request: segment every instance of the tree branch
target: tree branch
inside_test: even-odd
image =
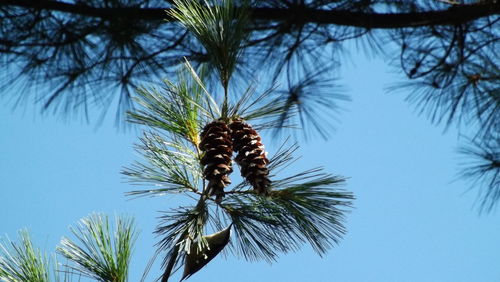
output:
[[[306,23],[329,24],[367,28],[379,28],[386,29],[423,26],[438,25],[452,25],[469,21],[487,16],[500,14],[500,1],[492,1],[487,3],[455,5],[445,10],[407,13],[376,13],[354,12],[343,10],[300,9],[300,15],[291,9],[275,8],[254,8],[252,12],[253,18],[258,20],[281,21],[298,24]],[[170,8],[148,8],[128,7],[98,8],[80,4],[73,4],[56,1],[24,0],[0,0],[0,6],[15,6],[29,8],[50,10],[101,18],[108,18],[125,17],[130,20],[172,20],[165,11]]]

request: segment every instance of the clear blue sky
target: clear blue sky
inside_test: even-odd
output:
[[[497,213],[479,216],[472,206],[477,192],[464,193],[468,186],[461,180],[451,182],[456,178],[458,135],[454,129],[443,134],[443,128],[430,125],[427,119],[415,114],[412,107],[405,103],[403,94],[387,94],[384,88],[395,81],[384,62],[355,56],[354,63],[343,66],[343,80],[353,101],[343,104],[345,111],[341,114],[336,133],[327,141],[313,139],[303,144],[300,154],[304,157],[295,165],[306,168],[322,165],[330,172],[350,177],[345,188],[356,194],[355,209],[348,216],[346,237],[326,257],[320,258],[306,245],[300,252],[282,255],[275,264],[250,263],[232,256],[216,258],[205,268],[190,278],[189,282],[254,281],[275,281],[300,282],[307,281],[370,282],[408,281],[465,282],[500,282],[500,230]],[[176,206],[177,197],[171,196],[130,200],[123,193],[137,188],[129,185],[119,173],[120,169],[140,157],[133,150],[136,132],[117,132],[110,117],[97,131],[94,126],[78,122],[64,122],[53,116],[42,117],[33,107],[12,112],[3,98],[0,109],[0,235],[15,239],[17,230],[28,227],[37,245],[49,252],[53,251],[63,235],[70,235],[68,227],[92,212],[133,215],[141,232],[134,251],[130,281],[138,281],[147,262],[154,252],[153,244],[157,241],[152,232],[157,223],[158,211]],[[150,280],[160,274],[156,267]],[[271,137],[264,134],[264,142]]]

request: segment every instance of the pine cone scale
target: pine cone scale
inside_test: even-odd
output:
[[[231,165],[233,148],[232,140],[229,127],[223,121],[213,121],[205,126],[205,127],[200,135],[201,141],[199,146],[204,154],[200,161],[200,162],[204,167],[203,175],[208,181],[207,189],[210,196],[216,195],[216,201],[221,201],[224,194],[224,188],[231,183],[229,175],[233,170]]]
[[[267,194],[271,182],[268,176],[269,172],[267,165],[269,161],[266,156],[266,153],[259,134],[247,123],[240,119],[235,119],[229,126],[232,131],[231,133],[234,151],[238,153],[235,159],[236,163],[240,166],[241,175],[251,184],[256,192],[260,194]]]

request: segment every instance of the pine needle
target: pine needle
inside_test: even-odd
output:
[[[127,281],[128,277],[130,257],[132,252],[133,244],[137,236],[134,225],[133,219],[117,217],[116,222],[115,231],[112,230],[107,216],[99,214],[94,214],[81,220],[79,225],[75,228],[71,228],[72,233],[76,237],[77,243],[65,237],[57,248],[58,252],[74,264],[69,267],[81,275],[95,279],[99,281],[119,282],[123,282]]]
[[[137,150],[144,158],[146,162],[136,162],[130,167],[124,169],[121,173],[128,177],[131,182],[138,184],[144,184],[148,185],[152,184],[158,188],[154,189],[138,190],[126,193],[132,196],[161,195],[168,193],[179,193],[187,191],[197,192],[200,179],[202,175],[202,168],[198,158],[198,154],[177,139],[168,141],[158,134],[154,133],[145,133],[141,139],[142,145],[137,146]]]
[[[224,89],[227,89],[230,78],[235,69],[239,57],[242,51],[243,42],[247,36],[246,28],[249,20],[249,14],[243,7],[236,7],[232,0],[209,0],[201,1],[179,0],[174,0],[175,9],[169,11],[169,15],[180,22],[184,26],[194,35],[205,48],[211,60],[217,69]]]
[[[351,202],[354,198],[351,193],[334,188],[344,182],[343,178],[322,173],[319,169],[313,169],[296,175],[272,182],[270,195],[267,199],[250,192],[238,192],[232,193],[223,201],[222,205],[234,224],[236,236],[233,246],[236,253],[251,261],[263,259],[269,261],[275,260],[279,252],[297,251],[304,242],[309,242],[315,251],[320,255],[324,255],[333,244],[338,242],[345,232],[343,224],[344,215],[351,206]]]
[[[27,230],[19,230],[20,243],[13,242],[11,241],[0,244],[0,280],[8,282],[24,282],[29,281],[46,282],[50,282],[50,271],[49,267],[51,264],[47,256],[38,249],[34,247],[28,232]]]

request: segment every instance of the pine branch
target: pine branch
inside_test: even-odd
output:
[[[2,244],[0,244],[0,280],[8,282],[22,282],[26,281],[49,282],[50,280],[50,269],[51,263],[45,254],[44,254],[38,249],[34,247],[28,232],[29,231],[23,230],[19,232],[20,243],[6,241]]]
[[[317,133],[326,140],[334,129],[333,124],[337,119],[340,109],[339,102],[345,101],[349,101],[349,97],[343,93],[342,88],[336,83],[337,81],[330,72],[334,67],[330,64],[323,65],[318,61],[314,61],[301,67],[295,64],[287,67],[287,90],[277,91],[277,99],[284,105],[284,109],[281,114],[275,121],[280,125],[275,128],[275,133],[278,133],[288,126],[290,126],[289,121],[293,124],[300,124],[304,137],[308,137]]]
[[[273,181],[269,198],[263,198],[251,192],[233,190],[221,205],[228,214],[233,222],[236,233],[236,238],[233,247],[236,253],[251,261],[263,259],[269,261],[275,260],[279,252],[297,251],[304,242],[308,241],[316,252],[321,255],[325,254],[328,249],[341,238],[345,231],[343,226],[344,214],[351,204],[353,197],[350,193],[335,189],[335,187],[343,182],[342,178],[321,173],[317,170],[311,170],[283,179]]]
[[[124,282],[128,280],[129,263],[134,241],[137,235],[135,231],[133,219],[129,219],[117,218],[116,225],[116,231],[112,232],[107,216],[95,214],[83,219],[82,219],[79,226],[75,228],[71,228],[72,233],[77,238],[78,244],[67,238],[62,239],[57,251],[73,263],[70,267],[77,272],[83,275],[100,281],[119,282]]]
[[[468,144],[460,149],[459,153],[470,160],[463,164],[458,176],[469,181],[471,185],[470,190],[478,190],[479,212],[492,212],[497,206],[500,200],[500,136],[494,136],[490,140],[476,141],[469,140]]]
[[[458,126],[465,125],[478,128],[477,136],[487,137],[500,130],[500,89],[499,85],[500,77],[499,55],[495,47],[500,39],[496,30],[500,23],[500,18],[492,21],[482,20],[473,26],[459,25],[452,27],[436,27],[422,28],[411,32],[405,31],[400,32],[402,44],[400,62],[407,75],[412,81],[401,83],[391,89],[401,88],[410,90],[407,100],[411,103],[416,105],[420,112],[427,115],[432,122],[445,124],[447,128],[453,124]]]
[[[162,281],[167,281],[172,274],[172,270],[184,262],[185,256],[191,249],[191,245],[196,242],[200,247],[204,247],[202,238],[205,231],[205,226],[209,216],[204,196],[202,196],[196,206],[184,207],[178,208],[166,213],[160,217],[161,221],[155,231],[156,234],[162,238],[157,245],[158,250],[166,253],[163,263],[166,269]]]
[[[138,90],[138,96],[135,100],[142,107],[133,112],[129,112],[129,121],[134,123],[147,125],[151,127],[158,128],[175,135],[189,140],[196,148],[200,142],[198,134],[205,121],[213,118],[214,113],[218,113],[219,109],[215,105],[211,96],[207,91],[199,78],[187,61],[181,68],[178,73],[176,82],[166,81],[164,88],[160,90],[154,89],[149,90],[144,88]]]
[[[291,24],[308,23],[331,24],[356,27],[392,29],[396,28],[441,25],[452,25],[470,21],[487,16],[500,14],[500,3],[496,1],[482,1],[474,4],[455,5],[449,8],[436,11],[429,11],[398,13],[354,12],[346,10],[338,10],[308,9],[292,10],[284,8],[274,8],[264,7],[251,9],[252,19],[270,21],[284,21]],[[114,18],[121,16],[131,21],[138,20],[173,20],[173,18],[167,18],[165,14],[170,8],[166,7],[158,8],[142,8],[132,7],[110,8],[99,8],[81,4],[75,4],[56,1],[18,0],[3,0],[0,5],[5,5],[29,8],[44,9],[100,18]]]
[[[141,139],[142,145],[137,147],[137,151],[144,157],[147,162],[143,163],[137,162],[130,167],[123,170],[122,173],[131,179],[129,181],[140,184],[152,184],[160,188],[153,189],[132,191],[126,194],[133,196],[160,195],[167,193],[179,193],[187,191],[198,193],[199,180],[202,175],[202,169],[200,163],[198,154],[177,139],[168,141],[159,135],[154,133],[145,133]]]
[[[222,114],[224,118],[227,113],[227,96],[229,81],[235,69],[239,57],[242,53],[243,49],[243,42],[246,38],[248,33],[246,29],[248,25],[248,12],[246,6],[236,7],[231,0],[215,1],[217,0],[206,0],[203,2],[180,0],[174,0],[175,9],[167,12],[170,17],[178,21],[194,35],[205,48],[211,61],[218,71],[225,95],[222,107]]]
[[[253,86],[249,86],[246,90],[236,102],[229,106],[229,115],[232,119],[241,118],[247,121],[254,123],[253,127],[257,130],[284,128],[290,127],[287,123],[293,117],[295,113],[294,109],[289,109],[285,101],[281,99],[273,97],[273,93],[276,89],[276,87],[272,87],[257,95]],[[283,122],[277,119],[287,112],[289,114],[283,118]]]

